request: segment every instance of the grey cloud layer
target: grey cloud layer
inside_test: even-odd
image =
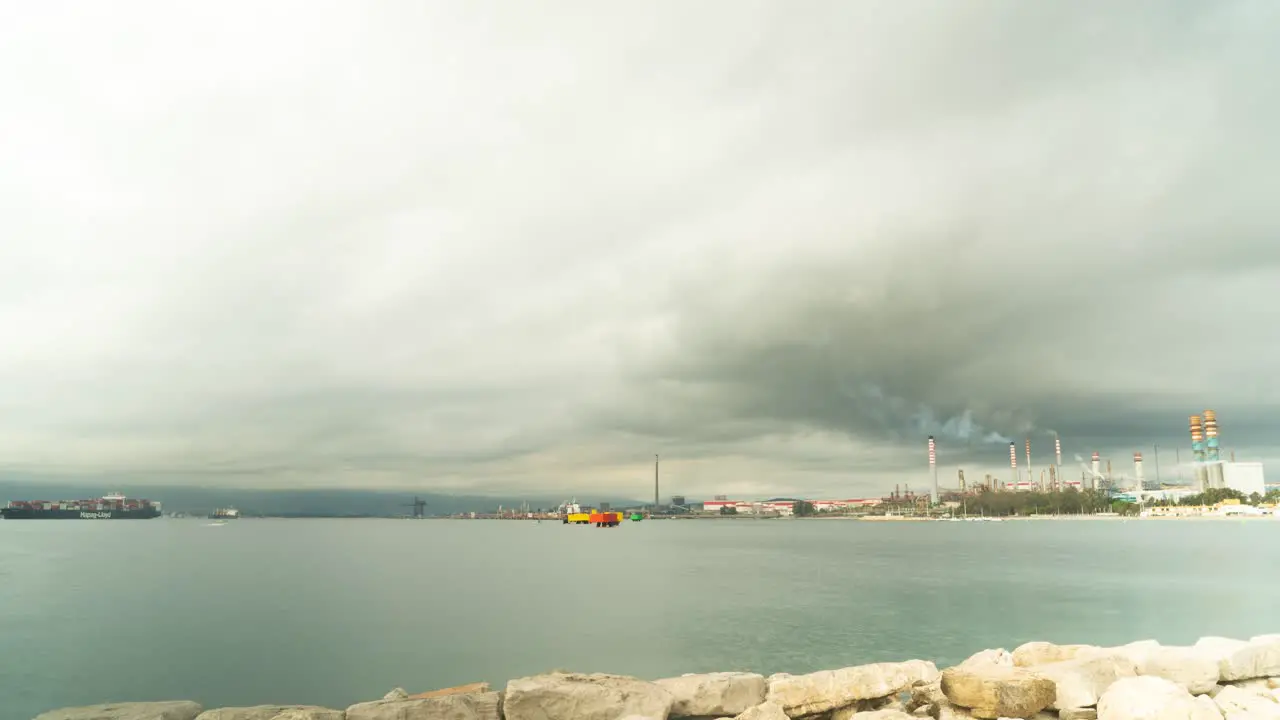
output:
[[[1280,245],[1271,188],[1277,160],[1274,28],[1280,13],[1270,2],[1150,3],[1099,6],[822,3],[798,13],[779,2],[617,5],[562,3],[549,7],[384,4],[372,9],[277,5],[248,24],[233,11],[194,16],[164,3],[62,12],[54,5],[8,8],[0,40],[8,160],[0,171],[0,317],[8,349],[0,358],[0,470],[177,478],[233,483],[583,489],[641,484],[654,451],[668,456],[673,485],[697,491],[865,492],[911,475],[930,432],[974,468],[1000,466],[1004,437],[1034,436],[1038,453],[1054,430],[1075,453],[1095,448],[1117,457],[1152,443],[1183,443],[1185,414],[1215,407],[1231,444],[1255,456],[1271,457],[1280,394],[1272,380]]]

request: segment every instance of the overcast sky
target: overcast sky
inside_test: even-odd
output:
[[[925,436],[937,434],[945,485],[962,463],[969,477],[1008,472],[1008,439],[1032,438],[1034,464],[1044,466],[1059,432],[1068,464],[1096,449],[1128,472],[1133,452],[1158,445],[1166,479],[1188,455],[1187,415],[1217,409],[1224,445],[1280,474],[1280,83],[1280,4],[1273,2],[752,2],[475,2],[65,3],[48,0],[0,6],[0,477],[100,479],[113,487],[159,483],[275,487],[334,486],[651,496],[653,453],[662,453],[664,494],[860,496],[927,480]]]

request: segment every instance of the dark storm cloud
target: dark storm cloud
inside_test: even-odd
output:
[[[1280,393],[1271,378],[1280,256],[1272,186],[1278,159],[1273,3],[1245,2],[1069,5],[833,2],[805,8],[763,2],[524,6],[382,4],[373,9],[282,4],[254,17],[138,3],[66,13],[52,3],[7,9],[0,25],[6,163],[0,170],[0,317],[8,350],[0,359],[0,467],[30,473],[213,479],[228,483],[562,489],[644,488],[657,451],[673,488],[698,491],[864,493],[917,472],[924,435],[935,434],[947,459],[999,468],[1007,440],[1030,436],[1044,458],[1057,431],[1070,455],[1184,443],[1186,414],[1217,408],[1227,445],[1271,458]]]

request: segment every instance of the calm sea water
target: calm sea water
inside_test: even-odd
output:
[[[1208,634],[1239,636],[1279,631],[1280,574],[1274,572],[1280,521],[1148,521],[1078,520],[989,523],[866,523],[842,521],[650,521],[612,529],[499,521],[241,520],[217,528],[202,520],[157,520],[142,522],[0,522],[0,701],[6,717],[28,717],[52,707],[122,700],[195,699],[208,707],[268,703],[312,703],[342,708],[401,686],[412,692],[480,680],[495,682],[552,669],[617,672],[653,678],[688,672],[735,669],[796,672],[917,656],[951,664],[984,647],[1012,647],[1031,639],[1112,644],[1147,638],[1180,644]]]

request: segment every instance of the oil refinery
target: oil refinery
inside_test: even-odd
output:
[[[1159,448],[1153,445],[1155,481],[1149,480],[1143,452],[1137,449],[1132,455],[1132,472],[1113,472],[1111,459],[1103,460],[1098,451],[1092,451],[1090,463],[1086,465],[1078,454],[1079,468],[1069,468],[1063,464],[1061,438],[1055,434],[1053,461],[1038,470],[1033,464],[1031,437],[1024,439],[1024,467],[1019,468],[1019,453],[1016,441],[1008,442],[1009,472],[1008,480],[989,474],[980,482],[965,484],[963,470],[959,470],[960,494],[979,488],[995,491],[1050,491],[1071,488],[1104,491],[1118,498],[1139,501],[1200,493],[1213,489],[1231,489],[1247,495],[1267,493],[1262,461],[1236,461],[1233,452],[1229,460],[1223,459],[1216,411],[1206,409],[1202,414],[1189,416],[1191,462],[1187,464],[1191,471],[1190,479],[1184,478],[1181,449],[1175,449],[1174,479],[1160,477]],[[937,487],[938,444],[934,436],[928,436],[928,479],[932,484],[931,501],[936,504],[939,493],[956,491]]]

